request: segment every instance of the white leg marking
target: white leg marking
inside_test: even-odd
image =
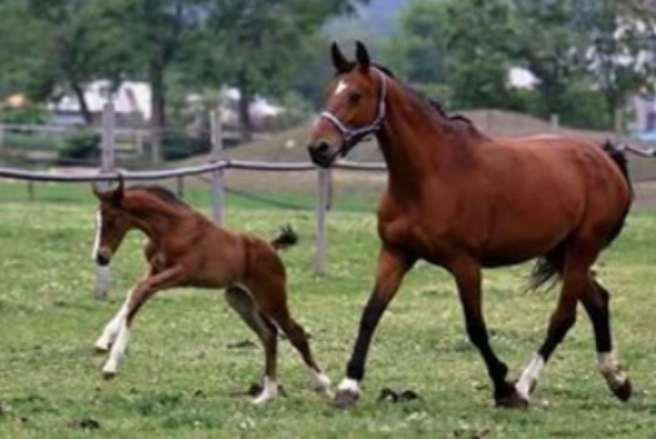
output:
[[[320,393],[324,394],[332,399],[333,395],[331,388],[332,383],[329,377],[323,372],[319,371],[309,368],[312,378],[315,390]]]
[[[343,80],[340,80],[338,83],[334,93],[334,95],[338,95],[340,94],[348,88],[348,87],[347,83]]]
[[[340,391],[345,391],[359,395],[360,393],[360,389],[359,382],[356,380],[351,378],[345,377],[341,382],[338,387],[339,392]]]
[[[94,242],[91,257],[93,261],[96,261],[97,255],[99,248],[101,235],[102,223],[102,218],[101,211],[97,209],[96,216],[96,230]]]
[[[598,367],[600,372],[606,380],[611,389],[617,389],[626,383],[627,377],[625,373],[621,369],[616,359],[614,352],[598,353]]]
[[[120,330],[121,322],[127,317],[128,305],[133,291],[129,291],[123,304],[119,310],[107,324],[104,329],[101,335],[97,340],[95,344],[96,349],[103,351],[108,351],[111,345],[114,341]]]
[[[124,355],[128,343],[129,335],[129,331],[126,320],[122,318],[120,325],[119,331],[115,342],[112,347],[109,358],[103,368],[103,375],[107,377],[112,377],[117,373],[119,365]]]
[[[537,382],[538,377],[545,364],[544,360],[540,354],[536,354],[529,364],[524,370],[515,386],[515,388],[519,395],[527,401],[530,399],[531,390]]]
[[[260,395],[253,400],[253,404],[259,405],[263,404],[273,399],[277,396],[278,392],[278,386],[275,380],[265,376],[263,384],[263,389]]]

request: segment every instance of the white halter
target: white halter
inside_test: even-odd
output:
[[[386,97],[387,87],[385,75],[377,69],[375,69],[381,80],[381,86],[379,98],[377,115],[373,121],[369,124],[361,127],[354,127],[347,125],[340,120],[335,115],[328,111],[323,111],[319,116],[328,120],[341,132],[344,139],[345,146],[352,146],[363,137],[378,131],[381,127],[386,115]]]

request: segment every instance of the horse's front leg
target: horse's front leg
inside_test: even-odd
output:
[[[366,358],[371,339],[378,323],[389,302],[393,299],[399,287],[403,277],[412,266],[415,259],[402,252],[384,247],[379,255],[375,288],[366,305],[361,318],[357,339],[349,362],[347,366],[346,376],[340,384],[335,397],[335,402],[338,407],[346,408],[355,404],[360,394],[360,384],[364,376]]]
[[[455,263],[448,267],[455,278],[464,314],[467,333],[470,340],[478,349],[484,360],[490,377],[494,386],[494,397],[497,405],[526,406],[527,401],[519,397],[513,385],[505,381],[508,370],[506,364],[499,359],[491,348],[482,309],[481,274],[480,266],[475,262],[467,259]]]
[[[109,357],[102,370],[103,375],[106,379],[113,378],[116,374],[120,363],[125,353],[128,342],[130,326],[136,314],[143,304],[158,291],[164,289],[173,287],[180,284],[184,271],[181,266],[174,266],[151,276],[140,282],[132,291],[128,296],[124,307],[117,316],[117,335],[110,352]]]

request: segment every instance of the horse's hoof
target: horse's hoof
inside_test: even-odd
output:
[[[514,385],[510,383],[508,383],[506,388],[503,393],[499,395],[495,395],[495,401],[496,407],[505,408],[517,408],[524,409],[529,407],[529,401],[518,393]]]
[[[359,394],[350,390],[339,390],[336,394],[334,398],[334,402],[335,406],[342,409],[346,409],[350,407],[355,406],[359,398]]]
[[[632,386],[631,381],[627,378],[623,384],[617,387],[612,389],[615,396],[623,402],[627,402],[631,398],[632,394]]]
[[[104,346],[96,344],[94,347],[94,352],[97,354],[105,354],[109,352],[110,350],[110,346]]]
[[[109,381],[115,378],[117,374],[117,372],[115,371],[103,371],[102,374],[102,376],[105,381]]]

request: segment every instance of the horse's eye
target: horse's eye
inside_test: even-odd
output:
[[[350,93],[348,99],[350,104],[354,105],[360,102],[361,96],[359,93]]]

